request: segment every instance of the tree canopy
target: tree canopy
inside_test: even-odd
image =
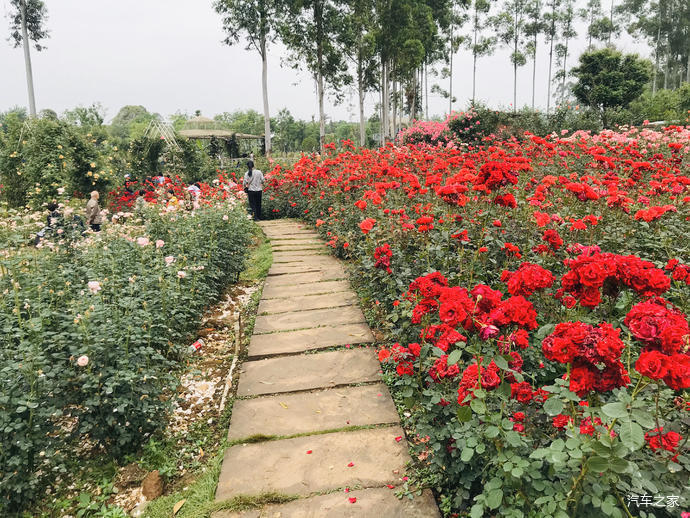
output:
[[[596,109],[600,110],[603,124],[607,125],[607,110],[617,107],[626,107],[634,100],[642,94],[644,87],[649,81],[651,77],[651,64],[635,54],[624,54],[609,47],[584,53],[580,56],[579,65],[572,70],[572,74],[577,80],[573,87],[573,93],[579,102]]]

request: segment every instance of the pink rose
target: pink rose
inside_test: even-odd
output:
[[[88,356],[84,355],[81,355],[77,360],[77,365],[80,367],[84,367],[88,365],[89,361],[89,360]]]
[[[181,270],[177,272],[177,274],[178,278],[183,279],[181,278],[185,278],[187,274],[183,271]]]
[[[138,237],[136,241],[136,243],[140,246],[144,247],[149,245],[150,243],[149,239],[145,237]]]
[[[165,242],[164,241],[159,239],[160,240],[156,240],[155,244],[156,248],[162,248],[165,244]]]
[[[164,259],[166,266],[168,266],[172,264],[175,260],[174,256],[166,256]]]
[[[91,292],[91,293],[96,294],[101,290],[101,286],[99,282],[97,281],[89,281],[88,283],[88,287]]]

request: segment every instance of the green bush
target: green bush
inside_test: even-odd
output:
[[[76,127],[58,119],[46,117],[24,121],[15,114],[11,114],[6,119],[0,134],[0,183],[2,184],[1,197],[12,206],[17,207],[27,205],[36,208],[58,196],[58,189],[65,188],[69,192],[85,193],[94,190],[105,191],[113,175],[104,156],[100,152],[93,140],[79,132]]]
[[[72,243],[56,243],[54,247],[12,249],[0,264],[0,327],[2,331],[0,354],[0,514],[19,510],[40,494],[40,490],[65,471],[65,458],[96,447],[115,457],[131,452],[164,423],[164,417],[175,392],[175,369],[205,307],[217,297],[225,285],[243,269],[251,227],[242,209],[217,208],[160,215],[153,209],[146,214],[145,226],[108,226],[100,235]]]

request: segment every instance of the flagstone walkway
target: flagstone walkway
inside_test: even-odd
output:
[[[273,248],[273,263],[264,287],[246,362],[241,373],[228,436],[233,441],[250,438],[247,443],[236,443],[225,452],[216,498],[220,502],[240,495],[255,496],[270,492],[300,496],[296,501],[241,513],[225,511],[215,512],[212,518],[291,518],[316,517],[437,518],[439,513],[431,493],[426,490],[421,497],[397,499],[394,492],[401,484],[410,457],[392,398],[380,378],[380,367],[373,347],[367,347],[374,339],[347,281],[345,272],[339,261],[327,254],[327,248],[316,232],[293,220],[277,220],[260,223]],[[281,438],[256,442],[260,435],[267,439]]]

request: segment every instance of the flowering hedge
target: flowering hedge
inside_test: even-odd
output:
[[[275,170],[265,197],[268,214],[306,217],[324,234],[335,253],[352,259],[361,292],[372,304],[374,315],[396,341],[378,353],[398,397],[409,410],[421,479],[435,487],[445,513],[480,516],[677,516],[678,505],[689,509],[687,483],[690,467],[687,438],[690,419],[690,332],[687,315],[690,287],[690,250],[685,236],[690,218],[689,128],[670,127],[661,131],[631,130],[625,133],[577,134],[565,139],[528,136],[522,141],[494,141],[468,150],[414,146],[343,152],[317,160],[305,156],[290,170]],[[654,505],[636,508],[650,497]]]
[[[130,452],[165,422],[165,414],[174,392],[176,381],[174,373],[203,310],[243,268],[251,229],[243,208],[220,204],[192,212],[160,212],[148,208],[142,221],[106,226],[100,234],[77,240],[43,243],[43,248],[12,248],[0,259],[0,327],[2,334],[0,349],[0,514],[18,509],[36,497],[44,486],[62,475],[68,457],[96,448],[116,456]]]

